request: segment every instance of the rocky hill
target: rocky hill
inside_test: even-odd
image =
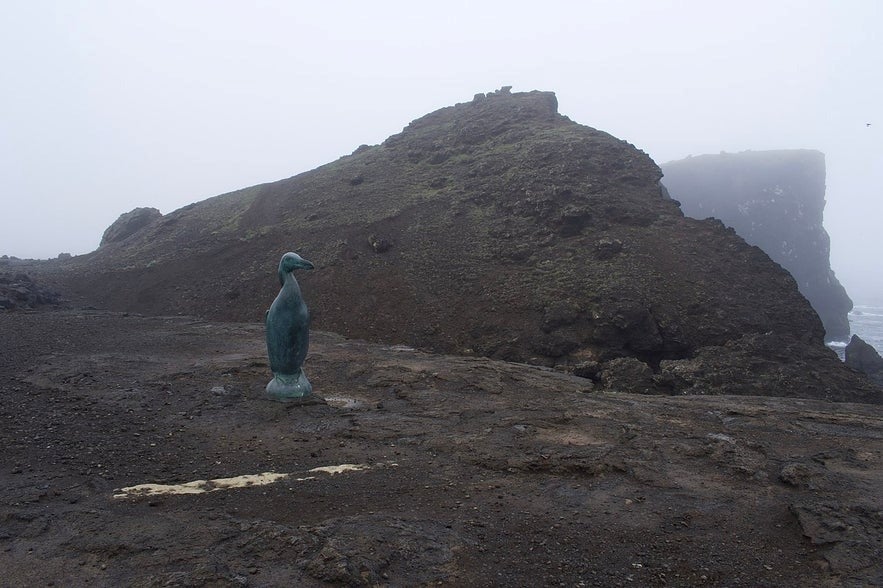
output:
[[[823,225],[823,215],[825,204],[825,161],[822,152],[807,150],[781,150],[698,156],[664,164],[662,168],[665,175],[663,182],[673,198],[679,201],[686,215],[696,218],[716,217],[732,228],[749,243],[758,246],[793,275],[801,292],[810,302],[821,318],[829,340],[848,341],[850,332],[848,313],[852,308],[852,302],[829,266],[830,242]]]
[[[107,241],[95,253],[39,266],[39,278],[84,305],[154,314],[188,314],[224,320],[260,321],[278,287],[275,269],[282,252],[295,249],[318,267],[299,276],[317,328],[364,340],[398,343],[438,351],[554,366],[592,379],[603,387],[644,392],[762,394],[880,402],[880,391],[823,347],[824,327],[787,272],[718,221],[686,219],[676,203],[662,196],[660,170],[646,154],[608,134],[575,123],[558,113],[555,94],[544,92],[511,94],[505,89],[423,116],[376,147],[362,146],[348,156],[304,174],[198,202],[148,222],[131,234]]]

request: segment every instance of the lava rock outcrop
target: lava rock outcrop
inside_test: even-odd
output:
[[[120,215],[116,221],[106,229],[100,242],[100,246],[121,241],[129,237],[163,216],[157,208],[141,207]]]
[[[815,150],[780,150],[697,156],[662,165],[665,176],[663,182],[672,197],[679,201],[685,214],[695,218],[716,217],[732,228],[749,243],[759,247],[794,276],[800,290],[819,315],[825,327],[827,340],[848,340],[850,331],[847,313],[852,309],[852,302],[829,266],[830,241],[822,222],[825,203],[825,155]]]
[[[20,272],[0,272],[0,310],[23,309],[32,309],[44,306],[58,306],[61,302],[61,297],[59,293],[34,282],[28,275]]]
[[[845,364],[868,375],[868,377],[879,385],[883,387],[883,360],[875,348],[866,342],[857,335],[853,335],[849,343],[845,349]]]

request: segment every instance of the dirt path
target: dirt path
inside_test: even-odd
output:
[[[324,403],[301,406],[264,401],[261,391],[269,378],[260,325],[213,324],[182,318],[147,318],[99,312],[0,313],[0,585],[195,586],[443,585],[686,586],[858,586],[883,584],[883,414],[880,407],[755,397],[653,397],[591,392],[589,381],[526,365],[426,354],[404,348],[370,345],[316,332],[305,369]],[[184,485],[185,495],[125,489],[139,484]],[[242,476],[269,473],[286,475],[244,479],[253,486],[235,489]]]

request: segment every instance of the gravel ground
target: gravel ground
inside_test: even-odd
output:
[[[580,586],[869,586],[882,584],[883,497],[883,414],[877,406],[765,397],[666,397],[594,392],[589,381],[529,365],[430,354],[315,333],[305,368],[322,402],[286,405],[262,397],[269,376],[261,325],[209,323],[181,317],[152,318],[96,311],[0,312],[0,586],[319,586],[323,585]]]

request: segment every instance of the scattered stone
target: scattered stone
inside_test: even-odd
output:
[[[386,239],[378,237],[373,233],[368,236],[368,243],[371,248],[377,253],[383,253],[389,250],[392,245],[390,241]]]
[[[595,255],[596,259],[601,260],[609,259],[620,252],[624,246],[621,240],[608,238],[606,237],[599,240],[595,243]]]
[[[598,380],[602,368],[600,363],[596,361],[586,361],[573,365],[570,372],[579,377],[586,378],[594,381]]]
[[[824,468],[816,464],[810,464],[798,462],[790,462],[783,465],[779,474],[779,478],[782,482],[791,486],[815,489],[816,485],[813,482],[813,478],[819,475],[824,475]]]

